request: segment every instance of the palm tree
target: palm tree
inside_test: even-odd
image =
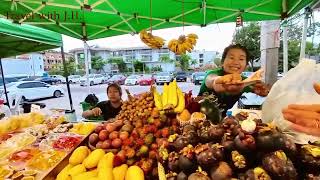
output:
[[[194,70],[196,63],[197,65],[197,60],[196,59],[192,59],[190,63],[193,67]]]

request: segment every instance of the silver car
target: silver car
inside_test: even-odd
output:
[[[161,72],[157,74],[156,77],[156,84],[158,85],[166,83],[171,83],[169,82],[173,81],[173,75],[172,75],[168,72]]]

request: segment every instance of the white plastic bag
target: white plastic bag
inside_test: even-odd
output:
[[[320,95],[316,93],[313,88],[313,84],[317,82],[318,84],[320,81],[320,64],[318,64],[313,60],[304,59],[303,61],[299,63],[296,67],[292,69],[281,79],[274,84],[270,92],[263,105],[262,110],[262,118],[263,122],[269,122],[274,121],[275,124],[286,133],[291,136],[296,143],[303,144],[320,140],[320,137],[317,137],[294,131],[290,129],[290,122],[286,121],[283,117],[282,113],[282,109],[287,107],[290,104],[320,104]]]

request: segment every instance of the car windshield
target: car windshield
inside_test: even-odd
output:
[[[130,79],[138,79],[140,77],[137,75],[131,75],[127,78]]]
[[[204,72],[198,72],[200,73],[196,73],[195,76],[205,76],[207,74]]]
[[[177,75],[186,75],[186,73],[184,72],[178,72]]]
[[[94,78],[94,75],[89,75],[89,78]]]
[[[144,75],[140,78],[145,79],[151,79],[152,77],[152,75]]]
[[[158,73],[157,76],[167,76],[171,75],[167,72],[160,72],[162,73]]]

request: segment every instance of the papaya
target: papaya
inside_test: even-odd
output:
[[[112,152],[108,152],[110,153],[105,154],[99,162],[98,165],[98,169],[103,168],[101,167],[106,168],[111,168],[112,170],[113,166],[113,164],[114,154]]]
[[[143,170],[139,167],[135,165],[134,166],[130,166],[127,171],[126,173],[125,180],[144,180],[144,174]]]
[[[84,160],[89,154],[89,150],[88,147],[84,146],[81,146],[74,150],[74,151],[70,157],[69,160],[69,164],[76,165],[81,164]]]
[[[123,165],[113,168],[113,174],[114,180],[125,180],[126,170],[127,172],[128,166],[127,164],[121,164]]]
[[[84,165],[82,164],[78,164],[80,165],[77,165],[71,168],[68,172],[68,174],[72,177],[74,177],[84,172],[86,172],[86,169]]]
[[[83,164],[87,169],[89,169],[97,167],[98,164],[100,160],[104,155],[105,154],[104,150],[100,149],[97,149],[93,151],[89,154],[89,156],[84,159]]]
[[[71,177],[69,175],[69,170],[74,166],[70,164],[69,164],[62,170],[61,171],[57,176],[56,180],[69,180],[69,179],[71,180]]]
[[[73,178],[71,179],[74,180],[87,180],[91,178],[96,177],[98,175],[98,171],[99,170],[95,169],[87,172],[80,173],[79,175],[77,175]]]

